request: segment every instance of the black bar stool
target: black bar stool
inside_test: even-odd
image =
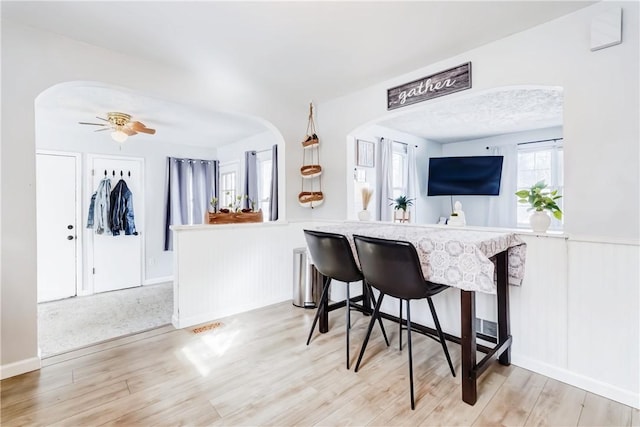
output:
[[[380,318],[380,308],[384,295],[389,295],[400,299],[406,301],[407,335],[409,358],[410,387],[411,395],[411,409],[415,409],[414,398],[410,306],[410,300],[426,298],[437,330],[438,338],[430,337],[441,343],[444,352],[453,376],[455,377],[455,372],[431,297],[447,289],[446,285],[436,284],[425,280],[415,247],[408,242],[390,240],[354,235],[355,244],[363,276],[369,285],[379,290],[380,294],[371,319],[355,368],[357,372],[367,345],[374,321]]]
[[[314,318],[307,342],[309,344],[321,310],[328,302],[328,291],[332,279],[347,283],[346,290],[346,365],[348,370],[350,366],[349,352],[350,306],[349,283],[363,280],[363,276],[355,261],[350,245],[346,237],[340,234],[322,232],[313,230],[304,230],[305,238],[314,264],[317,270],[326,277],[319,305]],[[376,300],[368,283],[363,282],[367,288],[365,293],[369,295],[374,305],[376,305]],[[389,345],[382,321],[378,319],[386,344]]]

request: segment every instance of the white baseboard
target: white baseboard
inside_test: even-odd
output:
[[[0,380],[2,380],[25,373],[41,369],[41,360],[37,357],[32,358],[26,359],[19,361],[0,366]]]
[[[606,383],[551,365],[519,355],[512,353],[512,363],[518,366],[579,388],[635,408],[640,410],[640,393],[628,390],[622,389],[613,385]]]
[[[159,283],[173,282],[174,278],[173,276],[167,276],[163,277],[160,277],[148,279],[145,280],[143,285],[145,286],[150,285],[161,284]]]

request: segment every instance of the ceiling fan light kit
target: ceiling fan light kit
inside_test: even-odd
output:
[[[106,119],[99,116],[95,117],[108,123],[101,123],[79,122],[80,124],[87,125],[101,126],[103,128],[95,130],[98,131],[111,130],[111,136],[114,141],[121,143],[125,142],[128,138],[128,136],[136,135],[138,133],[145,133],[153,135],[156,131],[155,129],[147,128],[141,121],[131,121],[131,115],[119,112],[109,112]]]
[[[122,143],[126,141],[128,137],[126,133],[121,130],[117,130],[111,133],[111,135],[112,139],[117,142]]]

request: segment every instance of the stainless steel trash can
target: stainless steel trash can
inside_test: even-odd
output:
[[[322,291],[322,276],[311,263],[306,248],[297,248],[293,250],[293,296],[292,301],[295,306],[306,308],[314,308],[319,303]]]

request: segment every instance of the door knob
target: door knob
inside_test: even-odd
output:
[[[67,235],[67,240],[73,240],[74,238],[74,236],[70,235],[68,237]]]
[[[74,228],[73,225],[71,225],[71,224],[66,227],[70,230],[72,230]]]

